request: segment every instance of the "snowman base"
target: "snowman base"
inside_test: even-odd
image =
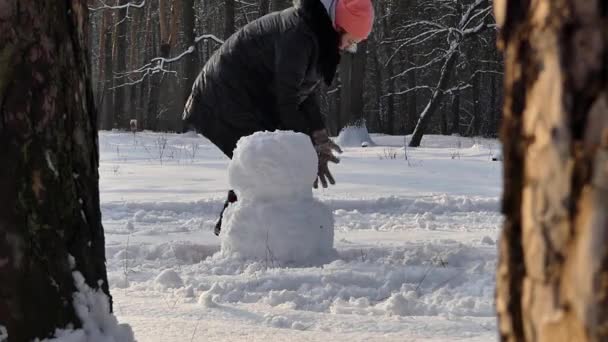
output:
[[[229,167],[229,180],[239,200],[228,207],[224,213],[220,238],[223,255],[263,261],[273,266],[281,266],[289,264],[314,264],[322,262],[336,255],[333,248],[334,230],[333,213],[329,207],[314,198],[312,194],[312,184],[316,176],[317,157],[309,137],[300,133],[276,131],[278,132],[259,132],[239,140]]]

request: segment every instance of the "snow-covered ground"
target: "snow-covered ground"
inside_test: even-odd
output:
[[[499,212],[502,164],[491,160],[501,147],[496,140],[425,135],[420,148],[408,148],[406,161],[403,147],[404,137],[372,135],[376,147],[346,147],[340,165],[331,165],[337,185],[325,190],[315,190],[315,196],[334,211],[336,258],[323,265],[284,265],[270,258],[246,261],[219,255],[220,241],[212,232],[228,189],[227,176],[228,159],[205,139],[195,134],[171,134],[100,132],[100,180],[103,221],[106,232],[107,262],[115,312],[120,322],[131,324],[138,341],[427,341],[496,341],[496,327],[493,303],[496,244],[502,218]]]

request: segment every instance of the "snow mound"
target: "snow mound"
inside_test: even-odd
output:
[[[77,291],[73,295],[73,303],[76,314],[82,323],[82,328],[73,330],[71,327],[64,329],[56,329],[54,336],[49,339],[45,339],[41,342],[134,342],[135,340],[133,332],[130,326],[126,324],[119,324],[116,318],[110,311],[110,306],[108,298],[101,290],[92,289],[86,284],[85,279],[80,272],[76,271],[72,273]]]
[[[172,269],[166,269],[159,274],[155,279],[155,283],[165,288],[180,288],[184,286],[183,281],[176,271]]]
[[[222,250],[223,255],[236,255],[242,258],[264,260],[271,266],[280,266],[286,263],[316,263],[333,254],[334,221],[331,208],[313,198],[312,186],[317,170],[317,157],[309,137],[301,133],[279,132],[259,132],[239,140],[232,160],[229,165],[229,183],[237,193],[238,201],[227,209],[224,215],[221,238]]]
[[[336,140],[338,145],[344,147],[366,147],[375,145],[370,136],[367,128],[365,123],[360,123],[353,125],[344,127],[340,132]]]

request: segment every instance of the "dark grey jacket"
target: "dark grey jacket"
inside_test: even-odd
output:
[[[207,62],[195,82],[184,112],[184,121],[208,138],[230,157],[238,139],[257,131],[281,129],[302,132],[310,135],[312,131],[325,127],[320,111],[317,90],[319,83],[323,80],[329,85],[332,81],[339,61],[338,34],[334,29],[330,18],[320,0],[300,0],[293,8],[269,14],[250,23],[231,36],[213,55]]]

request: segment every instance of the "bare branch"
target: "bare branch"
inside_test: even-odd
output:
[[[145,6],[146,0],[142,0],[140,4],[132,3],[130,2],[126,4],[113,6],[107,5],[104,1],[100,0],[97,1],[102,4],[102,6],[95,8],[89,8],[89,11],[93,12],[101,10],[113,9],[111,10],[120,9],[130,9],[131,7],[136,8],[142,8]]]
[[[138,69],[122,73],[115,74],[115,79],[130,78],[131,76],[141,74],[141,75],[137,80],[120,84],[110,89],[120,88],[126,86],[131,86],[143,82],[148,77],[158,73],[162,73],[164,74],[169,73],[175,75],[177,78],[177,71],[167,70],[165,66],[181,60],[185,56],[190,54],[195,51],[195,45],[191,45],[177,56],[170,58],[156,57],[151,59],[150,62],[139,68]],[[211,34],[205,34],[195,38],[195,44],[196,44],[204,40],[212,40],[221,45],[224,41],[220,39],[216,36]]]

